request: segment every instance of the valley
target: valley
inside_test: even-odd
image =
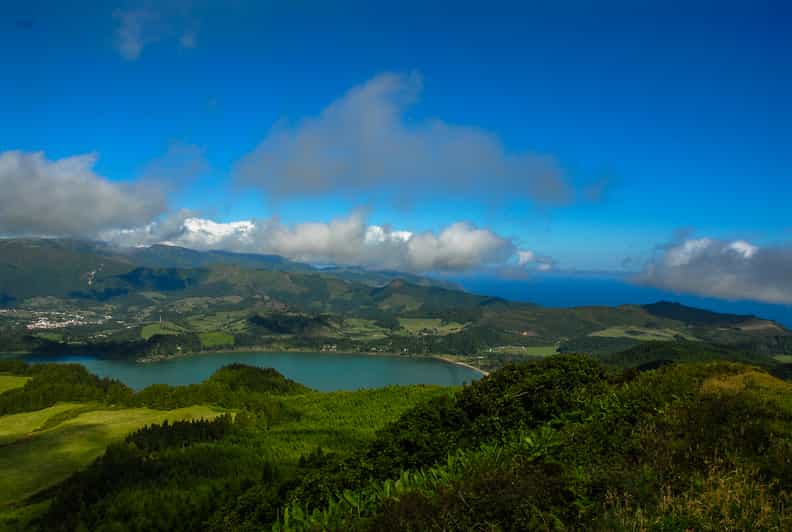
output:
[[[272,256],[203,252],[168,246],[124,250],[87,242],[44,240],[5,240],[0,247],[0,271],[17,273],[0,280],[4,305],[0,314],[0,347],[5,353],[60,355],[74,354],[154,362],[196,353],[239,351],[305,351],[384,354],[407,356],[450,356],[488,372],[510,361],[526,360],[572,351],[603,357],[647,342],[680,341],[719,345],[738,350],[768,367],[784,363],[774,357],[792,354],[792,333],[777,323],[747,315],[720,314],[671,303],[559,309],[470,294],[435,280],[396,273],[326,268],[320,269]]]

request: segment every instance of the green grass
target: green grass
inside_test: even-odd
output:
[[[695,338],[684,332],[668,328],[657,328],[659,329],[630,326],[614,326],[606,329],[597,331],[590,334],[590,336],[613,338],[629,338],[642,341],[661,341],[674,340],[678,335],[688,340],[695,340]]]
[[[73,403],[63,402],[45,409],[17,414],[8,415],[0,417],[0,446],[13,442],[26,436],[40,428],[52,417],[71,410],[81,405],[78,403]]]
[[[29,380],[29,377],[20,376],[12,375],[0,374],[0,393],[13,389],[23,387],[25,383]]]
[[[145,325],[141,331],[141,336],[145,341],[155,335],[172,335],[179,334],[184,331],[184,328],[170,322],[164,322],[162,323],[156,323]]]
[[[455,333],[464,329],[465,325],[457,322],[451,322],[443,323],[442,319],[432,318],[399,318],[400,325],[410,334],[418,334],[425,331],[428,331],[433,334],[444,335]]]
[[[230,346],[234,346],[234,336],[228,333],[219,331],[215,331],[211,332],[203,332],[198,334],[202,347],[206,349],[214,347]]]
[[[785,364],[792,364],[792,355],[777,355],[773,357],[777,362]]]
[[[543,357],[557,354],[557,345],[517,346],[509,345],[507,346],[502,346],[492,349],[492,353],[499,353],[521,355],[527,355],[535,357]]]
[[[52,502],[49,500],[39,502],[21,507],[8,507],[0,509],[0,531],[23,531],[32,529],[34,520],[46,512]]]
[[[431,398],[453,393],[455,388],[432,386],[394,386],[384,388],[351,392],[313,393],[283,398],[285,406],[298,414],[297,418],[272,426],[267,434],[265,454],[281,463],[296,463],[300,456],[312,452],[318,447],[327,451],[344,453],[371,440],[376,432],[414,406]]]
[[[247,323],[248,311],[223,311],[219,312],[209,313],[191,317],[187,320],[190,328],[197,331],[208,332],[222,330],[233,332],[241,332],[247,329]]]
[[[386,330],[376,325],[373,320],[369,320],[356,318],[345,318],[343,324],[342,333],[357,340],[378,340],[386,337]]]
[[[0,456],[0,507],[20,501],[43,489],[63,480],[101,455],[108,444],[143,426],[164,421],[215,417],[218,412],[206,406],[196,406],[167,411],[161,411],[142,408],[107,410],[97,410],[86,412],[46,430],[29,433],[22,440],[15,437],[42,425],[51,416],[75,408],[75,404],[61,404],[42,411],[0,417],[0,429],[16,438],[16,442],[3,446]]]

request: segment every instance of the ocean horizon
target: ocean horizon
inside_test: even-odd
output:
[[[500,297],[511,301],[528,302],[551,307],[602,306],[616,306],[624,304],[647,304],[659,301],[671,301],[690,306],[723,313],[754,315],[761,318],[773,320],[787,327],[792,327],[792,305],[782,305],[743,300],[734,301],[674,292],[636,284],[623,277],[614,275],[558,275],[536,275],[526,279],[504,279],[473,277],[447,279],[458,284],[468,291],[476,294]]]

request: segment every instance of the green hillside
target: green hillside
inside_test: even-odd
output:
[[[356,392],[317,393],[285,378],[273,370],[237,365],[223,367],[202,384],[183,387],[153,386],[135,393],[119,383],[107,382],[87,373],[82,367],[71,365],[30,366],[8,361],[0,363],[5,371],[29,379],[29,385],[13,394],[8,392],[0,394],[4,409],[0,414],[0,465],[4,474],[0,482],[0,530],[71,529],[77,525],[69,515],[74,509],[58,510],[61,492],[83,497],[87,505],[98,494],[126,485],[125,492],[145,505],[173,504],[171,518],[156,521],[185,530],[205,511],[188,503],[189,499],[211,504],[228,501],[271,474],[292,476],[301,466],[301,457],[318,449],[343,454],[372,440],[378,430],[421,401],[449,395],[454,390],[425,386],[397,387]],[[47,511],[59,516],[58,525],[36,520]],[[94,475],[102,467],[114,468],[106,482]],[[83,473],[78,473],[104,452],[108,451]],[[168,476],[156,480],[151,474]]]
[[[4,498],[0,503],[0,527],[29,530],[581,530],[788,530],[792,523],[792,500],[786,487],[792,484],[792,386],[754,366],[720,361],[671,364],[673,343],[657,346],[665,365],[653,370],[609,371],[592,358],[564,355],[506,367],[462,389],[411,386],[352,392],[321,393],[309,391],[271,371],[237,365],[222,369],[203,384],[181,388],[157,386],[119,399],[100,394],[91,402],[58,402],[73,396],[51,381],[58,373],[82,375],[77,367],[64,366],[44,371],[17,364],[5,368],[31,377],[36,390],[52,390],[53,406],[0,417],[0,434],[15,441],[3,456]],[[103,455],[76,473],[96,453],[96,446],[108,446]],[[103,389],[95,378],[81,377],[89,389]],[[106,426],[102,433],[86,439],[88,432]],[[58,484],[69,469],[76,472]],[[217,416],[217,408],[232,414]]]
[[[234,266],[247,270],[263,270],[320,274],[325,277],[361,283],[370,286],[379,286],[397,278],[404,278],[415,284],[430,286],[452,286],[446,282],[398,272],[370,271],[359,268],[337,267],[318,269],[310,265],[292,261],[276,255],[250,254],[221,251],[198,251],[176,246],[157,245],[138,248],[118,248],[99,242],[64,239],[22,239],[0,238],[0,302],[11,302],[33,297],[49,296],[64,297],[96,297],[125,295],[128,290],[140,290],[142,284],[168,280],[162,273],[170,271],[172,275],[178,275],[174,270],[189,270],[198,271],[217,266]],[[171,290],[178,286],[166,282],[163,287]],[[148,272],[160,272],[156,277],[147,279]],[[139,274],[129,274],[137,269]]]

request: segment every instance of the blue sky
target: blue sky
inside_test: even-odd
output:
[[[200,159],[193,172],[155,172],[158,180],[167,181],[166,206],[159,217],[185,208],[218,222],[279,217],[280,223],[327,222],[365,207],[366,223],[436,233],[456,222],[469,222],[540,256],[551,257],[555,268],[585,270],[639,270],[656,255],[656,246],[681,241],[679,230],[725,243],[744,240],[763,249],[787,246],[792,230],[788,207],[792,192],[792,53],[788,24],[792,10],[786,2],[599,2],[401,2],[385,5],[369,2],[171,2],[30,2],[4,6],[0,36],[4,83],[0,84],[0,151],[42,152],[50,162],[91,152],[98,156],[92,172],[111,183],[145,181],[174,147],[184,147],[191,158]],[[239,179],[239,166],[279,123],[297,137],[301,127],[355,87],[361,87],[385,73],[421,79],[414,101],[399,111],[399,126],[408,129],[435,122],[472,128],[497,141],[506,159],[523,153],[553,157],[571,194],[565,201],[544,202],[522,188],[489,198],[487,175],[475,176],[484,194],[456,193],[452,176],[437,182],[430,192],[411,194],[403,201],[393,195],[415,183],[400,183],[397,169],[364,187],[331,188],[320,194],[274,196],[269,178]]]

